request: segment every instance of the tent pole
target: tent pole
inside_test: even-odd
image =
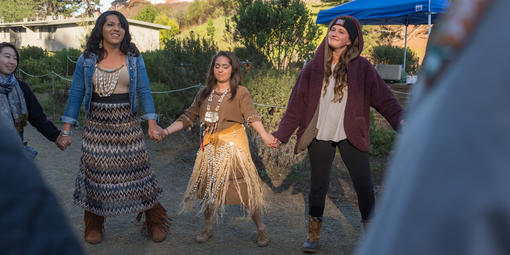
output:
[[[429,0],[428,3],[428,35],[430,38],[431,28],[431,0]]]
[[[409,16],[406,17],[405,32],[405,36],[404,53],[404,61],[403,59],[404,66],[403,68],[405,73],[406,69],[406,55],[407,49],[406,51],[407,47],[407,33]]]

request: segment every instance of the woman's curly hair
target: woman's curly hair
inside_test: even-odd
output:
[[[102,48],[99,47],[100,43],[103,39],[103,27],[106,22],[107,16],[112,15],[116,15],[119,19],[121,26],[125,31],[124,37],[120,45],[120,49],[124,54],[138,56],[140,53],[138,49],[135,44],[131,42],[132,38],[129,32],[129,24],[127,20],[123,14],[117,11],[106,11],[99,16],[96,21],[94,27],[86,44],[86,48],[84,54],[86,58],[90,56],[93,52],[98,58],[98,62],[105,58],[106,51]]]

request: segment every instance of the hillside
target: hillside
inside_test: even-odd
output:
[[[408,37],[407,46],[416,53],[419,58],[421,63],[425,54],[426,45],[428,40],[427,29],[426,24],[421,26],[408,26]],[[404,46],[404,35],[405,27],[401,25],[394,25],[392,26],[367,26],[366,33],[379,33],[384,30],[386,31],[390,30],[395,36],[391,38],[384,38],[384,40],[392,45],[402,47]],[[232,48],[230,40],[225,38],[225,16],[212,19],[212,21],[215,29],[214,40],[220,49],[228,49]],[[338,5],[344,1],[333,1],[323,2],[316,0],[305,1],[310,11],[310,15],[315,22],[317,15],[320,10],[331,8]],[[177,38],[183,38],[188,37],[191,32],[198,36],[203,37],[207,37],[207,23],[193,26],[181,31]],[[372,47],[381,42],[381,40],[365,40],[365,47],[364,56],[368,56],[371,48]],[[325,36],[327,25],[319,25],[322,31],[322,35]],[[321,38],[318,43],[323,39]]]

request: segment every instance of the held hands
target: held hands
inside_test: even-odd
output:
[[[262,138],[266,146],[270,147],[271,148],[277,148],[280,144],[279,140],[272,135],[268,133],[266,133]]]
[[[59,149],[63,151],[64,151],[70,144],[71,146],[72,140],[71,136],[64,136],[61,134],[60,134],[55,142],[55,143]]]
[[[273,140],[271,144],[270,145],[271,148],[275,149],[279,147],[281,143],[277,138],[273,136]]]
[[[164,133],[163,129],[158,125],[156,124],[152,125],[149,125],[148,134],[150,138],[156,142],[161,142],[165,136]]]

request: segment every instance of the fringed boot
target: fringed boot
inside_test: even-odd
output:
[[[310,216],[309,219],[309,225],[308,229],[307,240],[303,243],[302,250],[304,252],[310,253],[314,253],[318,251],[319,245],[320,234],[322,222],[322,217],[316,217]]]
[[[168,216],[166,211],[160,203],[157,203],[154,207],[146,211],[145,212],[145,220],[144,224],[142,228],[142,232],[149,235],[151,239],[155,242],[160,242],[165,240],[168,231],[171,224],[171,220],[170,216]],[[140,221],[144,212],[140,212],[137,217],[137,220]]]
[[[91,244],[95,244],[100,243],[103,239],[103,231],[104,217],[102,216],[97,215],[88,211],[85,211],[84,214],[85,229],[84,234],[84,238],[87,242]]]

